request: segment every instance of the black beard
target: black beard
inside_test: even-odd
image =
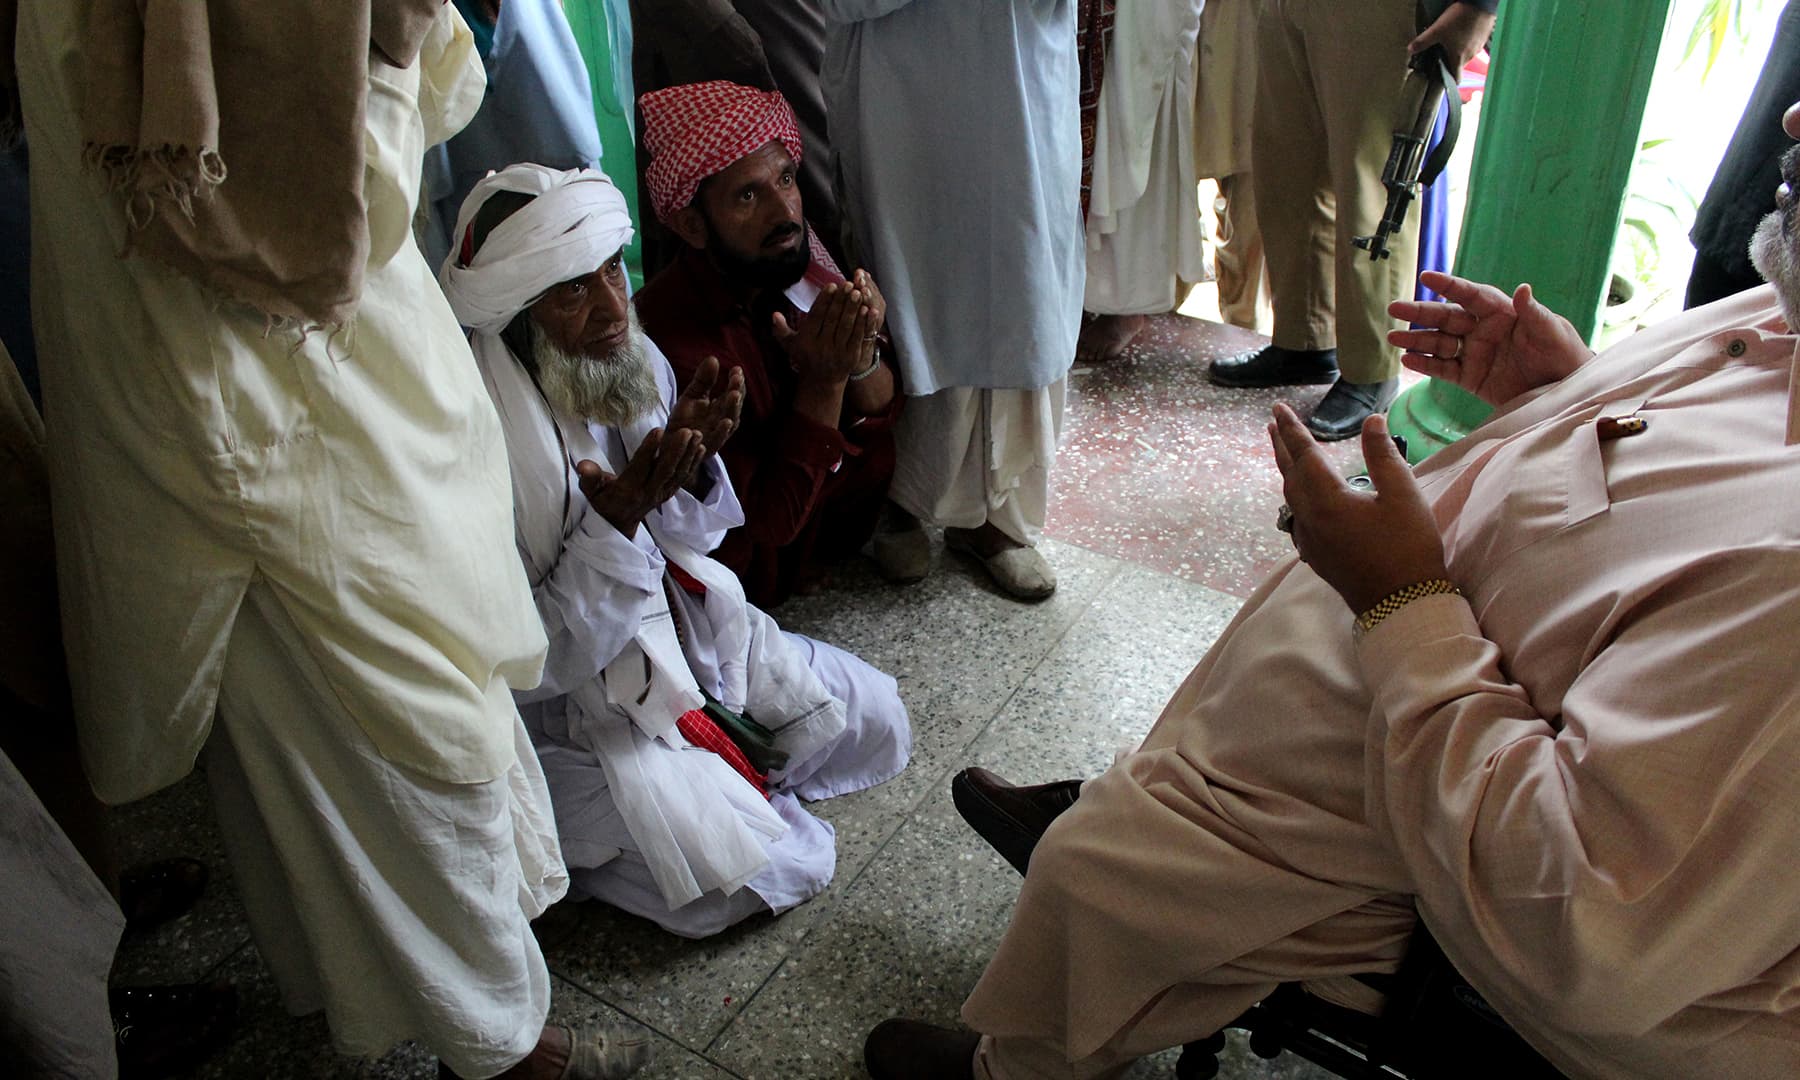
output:
[[[720,236],[707,217],[707,254],[725,279],[738,287],[781,291],[798,282],[810,267],[811,255],[807,226],[803,221],[798,227],[799,243],[791,250],[775,255],[747,256],[731,248]],[[778,238],[773,232],[767,239]]]

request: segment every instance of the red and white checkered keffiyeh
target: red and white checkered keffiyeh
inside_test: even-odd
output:
[[[711,81],[671,87],[645,94],[639,100],[643,116],[645,146],[652,158],[645,175],[656,217],[665,223],[679,210],[691,204],[700,183],[771,141],[780,141],[797,164],[802,158],[802,143],[795,115],[779,91],[764,91],[724,81]]]

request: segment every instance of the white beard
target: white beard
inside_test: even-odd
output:
[[[1800,236],[1783,231],[1783,217],[1790,211],[1778,210],[1765,216],[1756,229],[1750,244],[1751,261],[1756,270],[1775,288],[1789,330],[1800,332]]]
[[[636,316],[632,310],[626,342],[605,355],[596,357],[565,352],[551,340],[531,318],[527,322],[533,362],[540,387],[554,409],[606,427],[619,427],[648,413],[660,400],[660,391],[646,351]]]

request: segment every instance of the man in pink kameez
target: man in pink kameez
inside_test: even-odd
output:
[[[1028,872],[1009,931],[962,1011],[971,1032],[890,1020],[871,1033],[866,1053],[873,1076],[1116,1077],[1135,1057],[1211,1034],[1281,982],[1393,970],[1421,918],[1454,964],[1513,1027],[1562,1070],[1579,1077],[1764,1077],[1800,1075],[1800,690],[1792,662],[1800,625],[1800,222],[1800,149],[1785,160],[1779,211],[1764,221],[1753,250],[1769,285],[1688,313],[1594,358],[1572,328],[1530,296],[1428,273],[1449,304],[1394,303],[1391,314],[1427,328],[1392,333],[1410,367],[1457,382],[1500,408],[1487,424],[1411,473],[1376,416],[1362,430],[1374,492],[1349,489],[1284,405],[1270,427],[1298,554],[1259,589],[1173,699],[1139,749],[1087,784],[1017,788],[975,769],[957,781],[964,815]],[[1785,123],[1800,138],[1800,104]]]

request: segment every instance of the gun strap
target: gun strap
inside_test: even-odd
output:
[[[1435,181],[1447,165],[1455,147],[1460,131],[1461,100],[1459,95],[1457,74],[1451,71],[1446,55],[1441,47],[1433,46],[1431,60],[1444,87],[1444,98],[1448,111],[1442,136],[1421,167],[1419,181],[1423,185],[1428,185]]]

